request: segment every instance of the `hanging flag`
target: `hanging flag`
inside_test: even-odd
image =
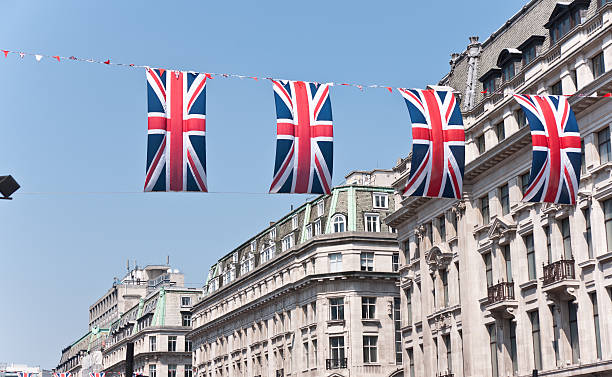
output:
[[[399,88],[399,90],[406,102],[409,111],[412,127],[413,146],[412,151],[410,174],[403,193],[407,196],[415,196],[453,198],[460,199],[462,195],[465,153],[465,140],[463,122],[459,104],[451,91],[441,91]]]
[[[523,201],[530,202],[545,202],[563,204],[575,204],[580,180],[581,158],[581,140],[578,125],[574,114],[566,98],[561,96],[513,95],[521,106],[530,125],[533,147],[532,164],[529,184],[524,193]]]
[[[67,373],[53,373],[53,377],[71,377],[71,373],[69,372],[65,372]]]
[[[19,377],[32,377],[33,375],[33,373],[29,372],[20,372],[18,373]]]
[[[272,80],[277,114],[277,138],[276,157],[273,181],[269,193],[330,193],[331,189],[333,162],[333,132],[331,102],[329,95],[329,84],[317,84],[300,81]]]
[[[89,375],[89,377],[105,377],[106,372],[90,372]]]
[[[148,118],[148,136],[147,169],[144,191],[207,191],[206,174],[205,138],[206,74],[193,73],[147,68]]]

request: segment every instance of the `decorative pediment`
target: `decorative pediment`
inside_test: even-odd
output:
[[[490,225],[488,230],[487,237],[492,240],[501,241],[506,241],[502,239],[511,234],[515,232],[517,228],[516,223],[509,220],[504,217],[495,217]]]
[[[453,255],[450,251],[439,249],[441,248],[437,246],[435,246],[427,252],[426,257],[426,262],[429,266],[430,270],[433,271],[446,268],[452,261]]]
[[[520,50],[513,48],[506,48],[502,50],[498,56],[497,62],[497,66],[499,67],[503,67],[507,62],[512,61],[517,61],[522,59],[522,53]]]

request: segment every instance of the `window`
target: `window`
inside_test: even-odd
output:
[[[365,231],[368,232],[380,232],[380,226],[379,215],[377,214],[365,214]]]
[[[303,343],[303,344],[305,364],[306,369],[307,369],[311,366],[309,366],[310,362],[309,348],[309,344],[307,341]]]
[[[603,205],[604,209],[604,219],[606,235],[607,243],[607,251],[612,251],[612,199],[607,199],[609,200],[604,201]]]
[[[375,314],[376,298],[372,297],[362,297],[362,319],[373,319],[375,318]]]
[[[527,47],[524,48],[522,52],[523,62],[523,66],[525,66],[532,62],[536,57],[536,45],[532,43]]]
[[[405,290],[406,297],[407,313],[407,325],[410,326],[412,325],[412,288],[409,288]]]
[[[502,248],[504,259],[505,265],[506,281],[509,282],[513,282],[512,271],[511,253],[510,249],[510,245],[504,245],[500,248]]]
[[[393,253],[392,258],[392,271],[395,272],[399,271],[399,253]]]
[[[182,296],[184,297],[181,297],[181,307],[187,307],[191,306],[191,297],[186,296]]]
[[[485,93],[485,95],[494,93],[497,88],[496,85],[496,78],[494,77],[492,77],[484,82],[483,83],[483,90]]]
[[[313,365],[316,368],[318,364],[318,360],[317,356],[318,350],[317,345],[318,347],[317,340],[315,339],[310,343],[312,343]]]
[[[294,215],[291,220],[292,228],[292,230],[294,230],[298,228],[298,215]]]
[[[330,309],[330,319],[333,320],[344,320],[344,299],[342,298],[331,298],[329,299]]]
[[[374,252],[362,252],[360,256],[360,259],[361,271],[373,271],[374,256]]]
[[[504,123],[503,121],[496,124],[495,129],[498,141],[499,142],[503,141],[505,138],[505,128]]]
[[[548,263],[552,263],[552,257],[551,238],[551,233],[550,226],[547,225],[542,227],[546,237],[546,245],[547,249]]]
[[[322,200],[317,203],[317,217],[320,217],[324,215],[324,201]]]
[[[597,133],[598,147],[599,156],[600,160],[600,164],[606,163],[612,160],[611,148],[610,141],[610,131],[609,126]]]
[[[317,236],[322,234],[322,232],[321,219],[317,219],[314,223],[314,236]]]
[[[250,246],[250,250],[251,252],[255,252],[257,249],[257,242],[258,241],[254,240],[252,242],[251,240]]]
[[[580,357],[579,336],[578,332],[577,309],[577,304],[573,302],[568,302],[569,323],[570,333],[570,342],[572,353],[572,363],[574,364],[578,363]]]
[[[525,194],[529,185],[529,181],[530,175],[529,173],[525,173],[525,174],[520,175],[521,193],[522,191],[523,195]]]
[[[274,243],[269,243],[262,251],[260,255],[260,263],[264,263],[268,261],[274,257],[275,253],[275,247]]]
[[[412,348],[409,348],[407,354],[408,352],[409,364],[409,377],[415,377],[415,368],[414,353]]]
[[[269,236],[270,240],[272,240],[272,241],[276,240],[276,228],[272,228],[270,231]]]
[[[438,218],[438,230],[441,242],[445,242],[446,240],[446,220],[445,215],[443,215]]]
[[[306,227],[306,240],[310,240],[308,239],[312,238],[313,234],[312,224],[308,224]]]
[[[604,57],[603,52],[597,55],[591,59],[592,65],[592,69],[594,78],[598,78],[605,73],[605,70]]]
[[[176,377],[177,370],[177,366],[174,364],[168,364],[168,377]]]
[[[519,109],[514,112],[517,123],[519,127],[519,129],[521,129],[527,125],[527,120],[525,112],[521,109]]]
[[[332,219],[332,223],[333,231],[334,233],[345,232],[346,228],[346,223],[345,216],[341,214],[336,214]]]
[[[595,292],[589,294],[592,304],[593,318],[595,333],[595,339],[596,347],[597,359],[602,360],[602,350],[601,341],[600,326],[598,309],[597,296]]]
[[[559,81],[557,82],[551,86],[551,94],[554,95],[562,95],[563,93],[562,85],[562,81]]]
[[[168,336],[168,351],[171,352],[176,352],[177,340],[177,336]]]
[[[283,238],[281,242],[282,242],[282,251],[284,251],[288,250],[292,247],[294,246],[294,234],[292,233]]]
[[[149,339],[149,350],[150,352],[154,352],[157,350],[156,347],[156,336],[150,336]]]
[[[254,254],[251,252],[243,254],[243,258],[241,264],[241,275],[243,275],[247,273],[253,269],[254,267]]]
[[[483,196],[485,197],[480,198],[480,205],[482,221],[483,225],[485,225],[489,224],[490,220],[489,207],[489,200],[488,195]]]
[[[573,259],[572,258],[571,237],[570,232],[570,225],[569,218],[565,217],[567,218],[562,219],[561,222],[561,227],[563,242],[564,258],[567,260]]]
[[[432,222],[430,222],[426,224],[426,227],[427,237],[431,245],[435,244],[434,243],[433,234],[433,227]]]
[[[510,356],[512,363],[512,369],[514,372],[514,374],[516,374],[518,370],[517,347],[516,326],[516,322],[509,320],[510,340]]]
[[[483,154],[485,152],[486,148],[485,143],[485,139],[483,134],[482,134],[476,137],[476,144],[479,154]]]
[[[552,317],[553,331],[553,341],[552,343],[555,355],[555,361],[558,363],[560,359],[559,348],[559,327],[557,321],[557,317],[555,313],[558,309],[557,310],[556,305],[551,305],[550,308]]]
[[[185,339],[185,352],[191,352],[192,350],[192,341],[190,340]]]
[[[190,364],[186,364],[184,367],[184,377],[191,377],[193,376],[193,372],[192,365]]]
[[[506,82],[511,80],[515,75],[516,70],[515,69],[515,64],[514,62],[510,62],[505,65],[502,69],[502,73],[503,81]]]
[[[373,207],[376,208],[384,209],[388,208],[388,195],[385,193],[373,193]]]
[[[448,269],[447,271],[446,269],[441,271],[441,278],[443,286],[443,297],[444,307],[448,307],[449,303],[448,280]]]
[[[344,336],[332,336],[329,338],[330,346],[330,357],[333,361],[332,360],[332,365],[336,365],[341,364],[345,357],[344,342]]]
[[[586,171],[586,162],[585,147],[584,140],[581,140],[581,173],[585,173]]]
[[[363,347],[364,363],[377,363],[377,342],[378,336],[363,336]]]
[[[182,326],[186,327],[190,327],[191,325],[191,315],[189,314],[183,314],[182,317]]]
[[[150,364],[149,367],[149,377],[156,377],[156,365],[154,364]]]
[[[507,215],[510,211],[509,190],[508,184],[505,184],[499,188],[499,194],[502,210],[502,215]]]
[[[489,334],[490,342],[490,359],[492,371],[492,377],[499,377],[498,368],[497,350],[496,331],[496,324],[490,324],[492,325],[487,325],[487,329]]]
[[[340,253],[331,253],[333,254],[329,254],[330,272],[338,272],[342,271],[342,254]]]
[[[486,277],[487,287],[489,287],[493,285],[493,276],[492,261],[492,257],[490,252],[488,252],[484,254]]]
[[[588,255],[589,259],[593,259],[594,255],[593,256],[592,239],[591,229],[590,212],[590,207],[587,207],[587,208],[583,210],[583,215],[585,219],[585,223],[586,227],[584,234],[585,239],[587,246]]]
[[[402,341],[401,320],[401,301],[399,297],[395,297],[393,301],[393,312],[395,339],[395,355],[396,365],[402,365],[403,361]]]
[[[451,340],[450,335],[443,335],[442,337],[444,345],[445,345],[446,353],[447,371],[452,374],[452,353]]]
[[[534,364],[534,369],[541,370],[542,368],[542,358],[541,347],[540,330],[539,315],[537,310],[535,311],[529,312],[529,314],[532,330],[532,336],[533,348],[534,356],[533,354]]]
[[[531,281],[536,279],[536,269],[535,254],[533,237],[532,233],[524,237],[527,255],[528,269],[528,277]]]
[[[581,23],[580,9],[575,9],[570,12],[568,12],[564,15],[560,17],[553,23],[546,26],[548,28],[549,28],[551,40],[551,46],[556,43],[572,29]]]

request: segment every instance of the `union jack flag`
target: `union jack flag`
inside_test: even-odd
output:
[[[277,143],[274,176],[269,193],[330,193],[333,167],[333,132],[331,102],[329,95],[329,84],[308,83],[300,81],[272,80],[273,84],[277,118]]]
[[[104,372],[90,372],[89,375],[91,377],[105,377],[106,373]]]
[[[545,202],[563,204],[575,204],[580,180],[581,158],[581,140],[578,125],[574,114],[566,98],[561,96],[513,95],[524,111],[531,130],[533,149],[532,165],[529,184],[524,193],[523,201],[530,202]]]
[[[464,172],[465,144],[464,127],[459,105],[453,93],[448,91],[443,91],[412,89],[403,89],[399,89],[406,102],[409,112],[412,125],[412,133],[413,143],[410,174],[402,195],[415,196],[453,198],[461,199]]]
[[[63,373],[53,373],[53,377],[71,377],[71,373],[70,372],[67,372]]]
[[[205,128],[206,98],[206,74],[201,74],[159,69],[146,69],[148,102],[148,135],[147,170],[144,191],[207,191],[206,174]]]
[[[29,372],[20,372],[18,373],[19,377],[32,377],[33,373]]]

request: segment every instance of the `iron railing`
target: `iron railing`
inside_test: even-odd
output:
[[[506,300],[515,300],[514,289],[514,282],[501,282],[497,284],[489,287],[488,288],[488,297],[487,304],[491,305],[492,304]]]
[[[339,369],[343,369],[347,368],[347,358],[340,358],[338,359],[326,359],[326,370]]]
[[[575,279],[575,271],[574,260],[573,259],[569,260],[560,260],[543,266],[543,284],[548,285],[562,280],[569,279]]]

